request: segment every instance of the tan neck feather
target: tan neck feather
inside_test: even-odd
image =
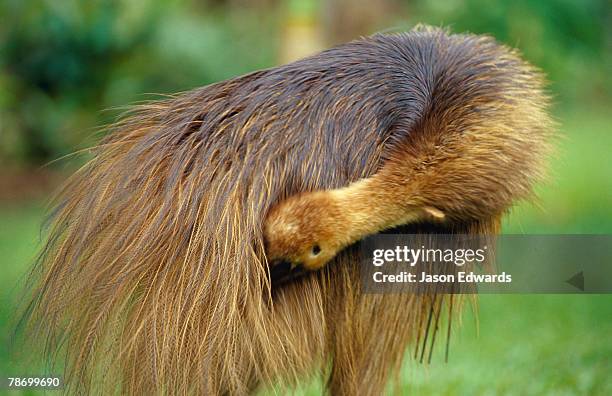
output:
[[[421,220],[428,215],[433,217],[444,218],[443,214],[433,208],[426,208],[419,206],[411,205],[409,198],[405,195],[400,195],[385,189],[385,185],[379,181],[376,175],[369,178],[358,181],[346,187],[330,191],[330,195],[337,204],[343,215],[344,224],[339,225],[338,237],[348,245],[369,235],[377,233],[383,230]]]

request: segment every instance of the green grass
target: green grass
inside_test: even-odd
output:
[[[612,395],[612,339],[612,295],[481,295],[478,304],[478,323],[472,311],[466,310],[462,317],[462,324],[454,329],[451,337],[448,363],[444,357],[444,337],[439,339],[430,364],[420,364],[409,357],[401,372],[399,392],[408,395]],[[321,384],[316,380],[301,387],[298,393],[304,395],[320,395]]]
[[[441,339],[430,365],[422,365],[409,360],[400,376],[402,394],[458,394],[475,395],[500,394],[609,395],[612,391],[612,295],[481,295],[479,299],[479,325],[469,310],[464,313],[462,326],[455,331],[451,339],[449,361],[445,364]],[[612,141],[609,131],[611,117],[604,112],[582,112],[559,115],[565,137],[553,170],[556,181],[540,189],[541,199],[538,207],[528,204],[521,204],[505,221],[505,231],[513,233],[612,233],[612,167],[608,157]],[[12,328],[19,296],[18,291],[26,270],[39,244],[39,227],[44,213],[39,203],[23,203],[0,207],[0,266],[2,273],[0,280],[0,374],[42,374],[29,371],[30,362],[10,349]],[[302,394],[320,394],[321,382],[304,383]]]
[[[608,377],[612,370],[612,341],[608,340],[612,330],[612,296],[546,295],[484,295],[479,297],[479,327],[475,325],[472,314],[465,315],[463,327],[451,338],[449,363],[445,363],[443,356],[439,353],[430,366],[417,366],[407,367],[402,375],[403,390],[412,394],[557,394],[598,394],[603,395],[612,394],[612,380]]]
[[[0,375],[5,376],[17,375],[22,376],[27,374],[34,375],[46,374],[39,371],[34,367],[41,367],[36,361],[32,362],[32,358],[28,351],[19,349],[24,345],[13,342],[14,331],[18,318],[18,308],[23,296],[23,285],[29,266],[32,262],[37,250],[41,245],[40,225],[45,213],[41,204],[33,202],[17,204],[17,203],[0,207],[0,266],[2,273],[0,280]],[[20,392],[16,391],[8,394],[38,394],[33,391]],[[4,392],[0,388],[0,393]]]
[[[533,233],[590,234],[594,233],[607,234],[612,233],[612,162],[610,155],[612,145],[612,116],[603,109],[592,109],[575,112],[563,112],[557,116],[560,126],[561,137],[557,153],[551,167],[551,181],[538,189],[539,200],[535,203],[522,203],[514,209],[504,224],[504,231],[508,233]]]

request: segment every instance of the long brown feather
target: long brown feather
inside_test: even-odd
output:
[[[164,394],[245,394],[280,381],[290,387],[306,376],[319,373],[328,379],[327,388],[332,394],[377,395],[384,390],[391,374],[399,369],[407,346],[416,339],[428,339],[420,322],[434,306],[426,295],[363,295],[359,282],[359,255],[356,246],[341,251],[326,268],[277,288],[271,287],[262,234],[263,221],[272,206],[302,192],[338,188],[374,174],[387,159],[398,156],[396,149],[427,138],[428,125],[468,125],[462,122],[487,112],[487,126],[494,125],[532,148],[521,153],[487,143],[481,155],[497,155],[500,161],[526,162],[531,169],[501,189],[505,205],[525,196],[539,176],[551,129],[541,76],[514,52],[485,37],[449,34],[439,29],[422,28],[406,34],[372,36],[278,68],[261,71],[184,93],[166,100],[136,107],[131,114],[113,126],[92,160],[70,178],[59,194],[47,243],[32,273],[33,297],[28,313],[34,333],[45,337],[48,351],[63,350],[69,391],[89,393]],[[501,213],[479,212],[479,202],[470,202],[472,221],[443,227],[403,228],[407,232],[495,232]],[[466,141],[455,141],[449,156],[460,156],[462,144],[477,145],[466,132]],[[456,196],[447,196],[445,204],[451,209]],[[496,198],[494,190],[483,202]],[[504,178],[493,173],[486,178]]]

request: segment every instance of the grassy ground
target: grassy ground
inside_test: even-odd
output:
[[[29,265],[41,243],[40,224],[44,216],[44,210],[39,202],[27,202],[25,203],[13,203],[0,207],[0,269],[1,273],[0,282],[0,375],[5,376],[41,375],[43,373],[36,370],[27,352],[14,348],[15,344],[12,339],[17,318],[16,312],[23,292],[21,287]],[[16,392],[6,394],[41,394],[32,391],[20,393]],[[7,390],[0,389],[0,395]]]
[[[431,365],[422,365],[409,361],[401,375],[401,391],[408,394],[466,394],[473,395],[502,394],[607,395],[612,393],[612,295],[591,296],[573,295],[484,295],[479,297],[479,325],[469,311],[464,314],[462,327],[451,339],[449,363],[444,363],[443,350],[439,345]],[[612,165],[607,157],[612,146],[612,136],[609,132],[610,116],[602,112],[583,112],[559,115],[565,135],[560,154],[555,166],[556,182],[542,189],[540,206],[520,205],[506,221],[506,232],[517,233],[612,233]],[[15,308],[19,300],[19,285],[39,243],[39,227],[44,211],[38,202],[4,204],[0,208],[0,323],[0,375],[17,374],[35,374],[23,356],[17,357],[9,348],[12,344],[10,337]],[[304,384],[303,394],[320,394],[321,383]]]

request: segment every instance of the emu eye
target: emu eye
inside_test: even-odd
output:
[[[317,255],[321,252],[321,249],[319,245],[317,244],[312,247],[312,255],[316,256]]]

